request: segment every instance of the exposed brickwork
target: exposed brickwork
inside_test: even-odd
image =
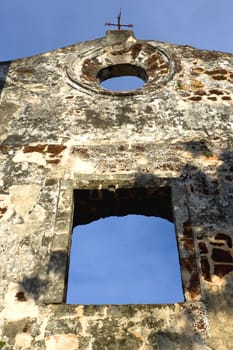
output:
[[[103,190],[78,190],[74,192],[75,196],[74,200],[76,208],[74,218],[74,226],[81,224],[86,224],[97,219],[110,216],[121,216],[129,214],[139,214],[149,216],[156,216],[165,218],[168,220],[173,221],[171,197],[171,192],[170,187],[152,188],[117,189],[110,185],[109,189]]]
[[[223,264],[225,265],[218,264],[220,265],[215,265],[214,268],[214,273],[221,278],[222,278],[226,275],[233,271],[233,265],[227,265]]]
[[[212,257],[213,261],[218,262],[227,262],[225,263],[233,262],[233,259],[229,251],[224,250],[216,248],[213,248],[212,253]]]

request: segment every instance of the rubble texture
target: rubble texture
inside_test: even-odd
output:
[[[231,350],[233,342],[233,320],[232,316],[233,298],[233,214],[233,111],[233,55],[154,41],[137,40],[131,31],[108,31],[105,38],[82,43],[36,56],[0,64],[0,160],[1,281],[0,298],[0,348],[7,349],[136,350]],[[98,207],[93,200],[108,192],[133,196],[142,188],[144,196],[171,192],[173,217],[175,223],[185,301],[171,305],[66,305],[65,301],[70,242],[73,222],[74,190],[88,190],[87,210]],[[112,92],[101,88],[100,82],[110,77],[133,74],[147,82],[142,89],[125,92]],[[165,207],[152,213],[171,218],[171,209]],[[124,202],[124,213],[133,209],[131,204]],[[92,211],[87,219],[96,218]]]

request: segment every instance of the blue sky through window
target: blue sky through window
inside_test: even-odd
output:
[[[114,77],[106,80],[102,82],[101,83],[100,85],[104,88],[113,91],[125,91],[138,89],[144,86],[145,84],[145,82],[141,79],[135,76],[121,76],[119,77]]]
[[[123,217],[110,217],[98,220],[86,225],[82,225],[74,227],[69,274],[67,303],[74,304],[129,304],[172,303],[184,300],[181,282],[177,245],[173,224],[164,219],[139,215],[128,215]]]

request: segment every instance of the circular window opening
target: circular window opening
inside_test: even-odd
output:
[[[97,79],[101,86],[107,90],[116,91],[124,91],[135,90],[140,88],[144,86],[148,79],[147,73],[143,68],[129,64],[120,64],[116,65],[109,66],[99,71],[97,75]]]

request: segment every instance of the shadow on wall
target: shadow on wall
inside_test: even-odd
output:
[[[19,291],[16,296],[17,300],[25,299],[20,301],[26,301],[28,296],[37,301],[39,300],[41,295],[45,294],[45,293],[49,287],[49,277],[43,279],[38,276],[39,274],[34,276],[30,277],[25,276],[22,280],[19,285]],[[47,277],[51,273],[56,275],[60,275],[65,276],[66,272],[67,258],[67,251],[60,250],[52,252],[48,263],[47,272]],[[40,269],[43,270],[43,268]]]

